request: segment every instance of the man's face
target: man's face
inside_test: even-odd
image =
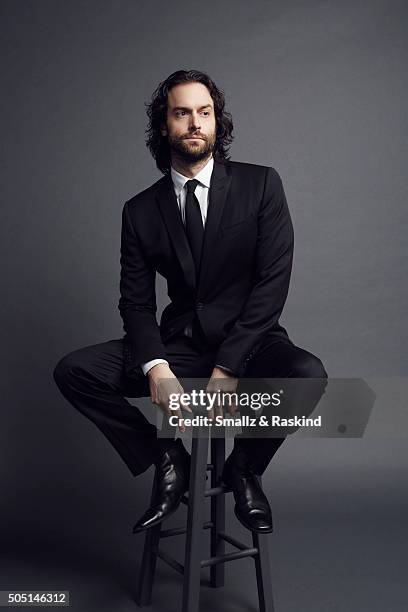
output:
[[[167,116],[167,125],[162,127],[162,134],[167,135],[170,148],[173,154],[189,164],[205,159],[210,156],[214,148],[216,137],[216,125],[213,100],[206,86],[200,83],[193,82],[174,86],[168,93]]]

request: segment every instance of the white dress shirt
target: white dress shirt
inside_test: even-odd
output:
[[[207,163],[193,178],[199,182],[194,191],[199,203],[204,227],[206,222],[208,206],[208,200],[210,184],[214,163],[212,156]],[[180,211],[185,226],[185,213],[186,197],[187,191],[185,187],[186,182],[192,179],[187,177],[177,171],[171,166],[171,176]],[[158,358],[140,365],[145,376],[151,368],[159,363],[168,363],[165,359]]]

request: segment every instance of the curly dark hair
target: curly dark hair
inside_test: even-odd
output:
[[[150,103],[146,103],[146,110],[149,120],[146,132],[146,144],[156,162],[157,167],[164,174],[170,173],[171,162],[170,149],[167,138],[161,134],[161,125],[166,124],[167,114],[167,99],[168,93],[174,86],[185,83],[194,82],[201,83],[206,86],[213,100],[216,124],[216,139],[213,152],[214,159],[221,162],[229,159],[229,148],[232,141],[233,122],[230,113],[224,110],[225,104],[224,92],[220,90],[206,73],[195,70],[178,70],[170,75],[167,79],[160,83],[152,95]]]

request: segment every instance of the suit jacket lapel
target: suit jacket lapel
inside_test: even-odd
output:
[[[170,238],[184,274],[187,283],[193,290],[196,285],[196,275],[194,262],[188,242],[172,181],[170,176],[165,176],[162,180],[159,190],[156,196],[164,222],[165,222]]]
[[[220,222],[225,205],[229,188],[231,181],[231,175],[229,174],[227,164],[214,161],[214,166],[210,184],[209,199],[201,260],[199,283],[199,289],[202,290],[209,281],[209,275],[211,271],[212,257],[215,249]]]

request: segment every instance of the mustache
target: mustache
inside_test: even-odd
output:
[[[206,137],[204,135],[200,134],[189,134],[187,135],[182,137],[181,139],[198,138],[203,139],[201,140],[206,140]]]

